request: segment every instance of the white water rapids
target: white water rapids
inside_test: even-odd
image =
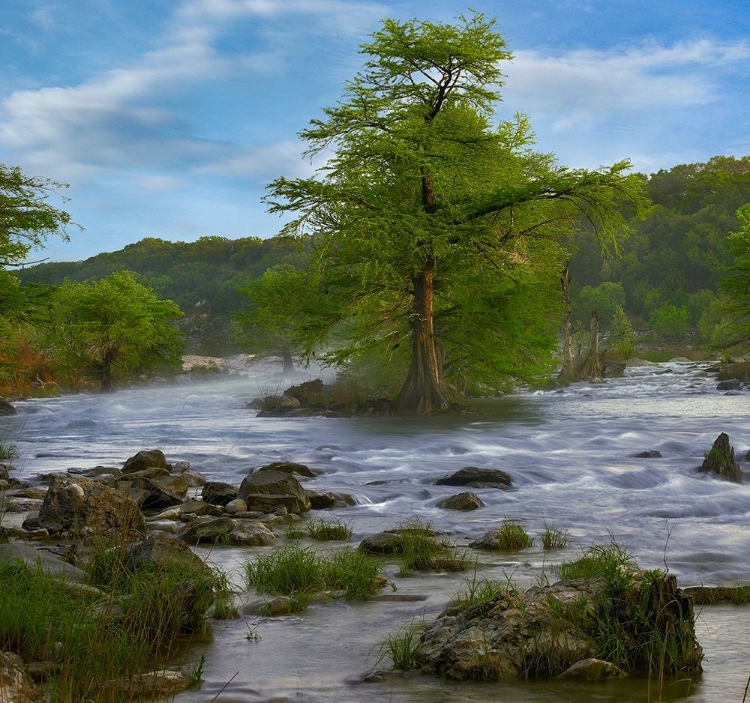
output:
[[[750,482],[739,485],[695,472],[719,433],[727,432],[744,469],[750,438],[747,394],[725,395],[702,363],[674,362],[628,369],[625,377],[594,386],[582,384],[557,392],[522,394],[476,403],[482,413],[430,418],[260,418],[244,404],[280,381],[271,374],[246,373],[214,382],[125,390],[106,395],[75,395],[18,402],[18,415],[0,419],[0,438],[18,445],[17,476],[32,480],[39,474],[75,467],[118,466],[139,449],[162,448],[170,461],[186,460],[208,479],[238,484],[249,470],[280,459],[305,463],[322,474],[307,487],[353,495],[357,505],[323,513],[351,524],[354,544],[365,535],[417,517],[448,533],[460,547],[506,519],[518,520],[534,536],[550,525],[570,531],[571,546],[561,552],[546,553],[537,546],[514,555],[480,554],[487,575],[503,578],[503,573],[529,586],[556,560],[577,558],[583,548],[615,538],[645,568],[669,566],[681,585],[734,585],[750,582]],[[419,602],[327,603],[311,607],[304,615],[258,622],[259,642],[246,639],[251,618],[213,624],[213,641],[195,645],[191,653],[206,653],[206,668],[202,689],[178,696],[178,701],[209,701],[235,675],[216,702],[280,700],[329,701],[656,701],[645,681],[601,685],[588,689],[561,683],[455,684],[413,675],[385,684],[357,684],[376,659],[376,650],[385,633],[424,614],[429,620],[464,583],[465,575],[430,575],[398,579],[395,568],[386,574],[398,585],[397,593],[426,596]],[[689,683],[672,683],[662,700],[740,701],[750,669],[750,609],[722,606],[703,609],[697,633],[706,653],[703,675]],[[466,466],[504,469],[514,478],[513,491],[478,490],[487,507],[468,513],[437,509],[436,502],[463,489],[434,485],[435,479]],[[216,547],[209,558],[227,569],[236,570],[258,550]],[[643,450],[660,450],[662,458],[635,458]]]

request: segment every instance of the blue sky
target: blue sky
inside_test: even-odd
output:
[[[313,172],[295,133],[340,98],[343,84],[362,64],[358,49],[384,17],[451,21],[468,7],[447,1],[379,2],[332,0],[11,0],[0,3],[0,161],[69,184],[67,209],[85,231],[70,230],[72,242],[51,241],[44,255],[53,260],[75,260],[119,248],[148,236],[191,242],[203,235],[268,237],[278,232],[280,220],[265,213],[261,200],[267,182],[280,175],[295,177]],[[646,173],[723,154],[740,156],[750,154],[750,13],[745,0],[473,0],[468,5],[495,18],[515,58],[503,68],[507,76],[497,118],[504,119],[519,111],[529,115],[540,151],[553,152],[564,165],[593,168],[630,157],[636,170]]]

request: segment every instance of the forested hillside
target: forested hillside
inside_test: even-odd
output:
[[[716,291],[723,269],[734,262],[729,249],[728,234],[741,228],[736,213],[739,208],[750,201],[750,155],[739,158],[721,156],[704,163],[682,165],[650,175],[646,190],[653,203],[644,218],[631,221],[633,232],[623,245],[620,257],[605,262],[592,236],[577,250],[571,263],[573,318],[583,325],[593,308],[598,310],[605,326],[612,324],[618,304],[625,310],[635,328],[654,337],[676,341],[690,339],[704,345],[721,341],[714,337],[722,313]]]

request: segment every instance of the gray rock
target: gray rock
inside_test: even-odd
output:
[[[80,583],[86,581],[87,575],[83,570],[65,561],[61,557],[46,549],[25,544],[11,543],[0,543],[0,561],[7,559],[19,558],[30,567],[40,567],[44,573],[55,577],[59,576]]]
[[[8,401],[4,399],[0,398],[0,416],[6,416],[13,415],[17,413],[17,409]]]
[[[230,540],[229,535],[235,527],[234,521],[228,517],[221,517],[219,518],[197,518],[186,525],[180,535],[180,539],[189,544],[198,544],[206,542],[214,544],[220,542],[224,542],[228,544]]]
[[[633,455],[637,458],[663,458],[661,452],[657,450],[646,450]]]
[[[716,389],[722,391],[733,391],[738,390],[742,387],[742,382],[738,379],[730,379],[728,380],[720,381],[717,385]]]
[[[233,500],[226,504],[225,509],[228,514],[233,515],[240,513],[244,513],[248,511],[247,504],[244,500],[238,498]]]
[[[474,492],[463,492],[449,497],[442,500],[436,504],[438,508],[467,511],[475,510],[484,506],[483,502]]]
[[[130,571],[137,571],[144,568],[154,567],[158,569],[166,568],[169,564],[178,563],[189,570],[206,575],[210,574],[210,569],[199,556],[192,552],[184,541],[162,535],[151,535],[147,539],[129,546],[127,551],[126,566]]]
[[[235,520],[233,528],[229,534],[230,540],[232,544],[257,547],[258,546],[268,546],[276,544],[278,540],[271,530],[261,523],[247,520]]]
[[[738,483],[742,483],[743,480],[742,471],[735,460],[734,451],[733,447],[729,443],[729,436],[725,433],[721,433],[715,441],[712,447],[706,455],[704,460],[699,470],[701,472],[710,472]]]

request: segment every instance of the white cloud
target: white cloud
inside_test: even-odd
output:
[[[680,108],[710,103],[720,98],[718,74],[723,70],[746,65],[750,56],[750,43],[721,44],[704,39],[665,47],[651,43],[605,51],[575,51],[558,55],[546,55],[536,51],[519,51],[507,70],[508,76],[505,92],[506,102],[538,115],[542,114],[554,121],[554,128],[561,131],[579,127],[581,123],[608,119],[615,115],[626,116],[638,111]]]

